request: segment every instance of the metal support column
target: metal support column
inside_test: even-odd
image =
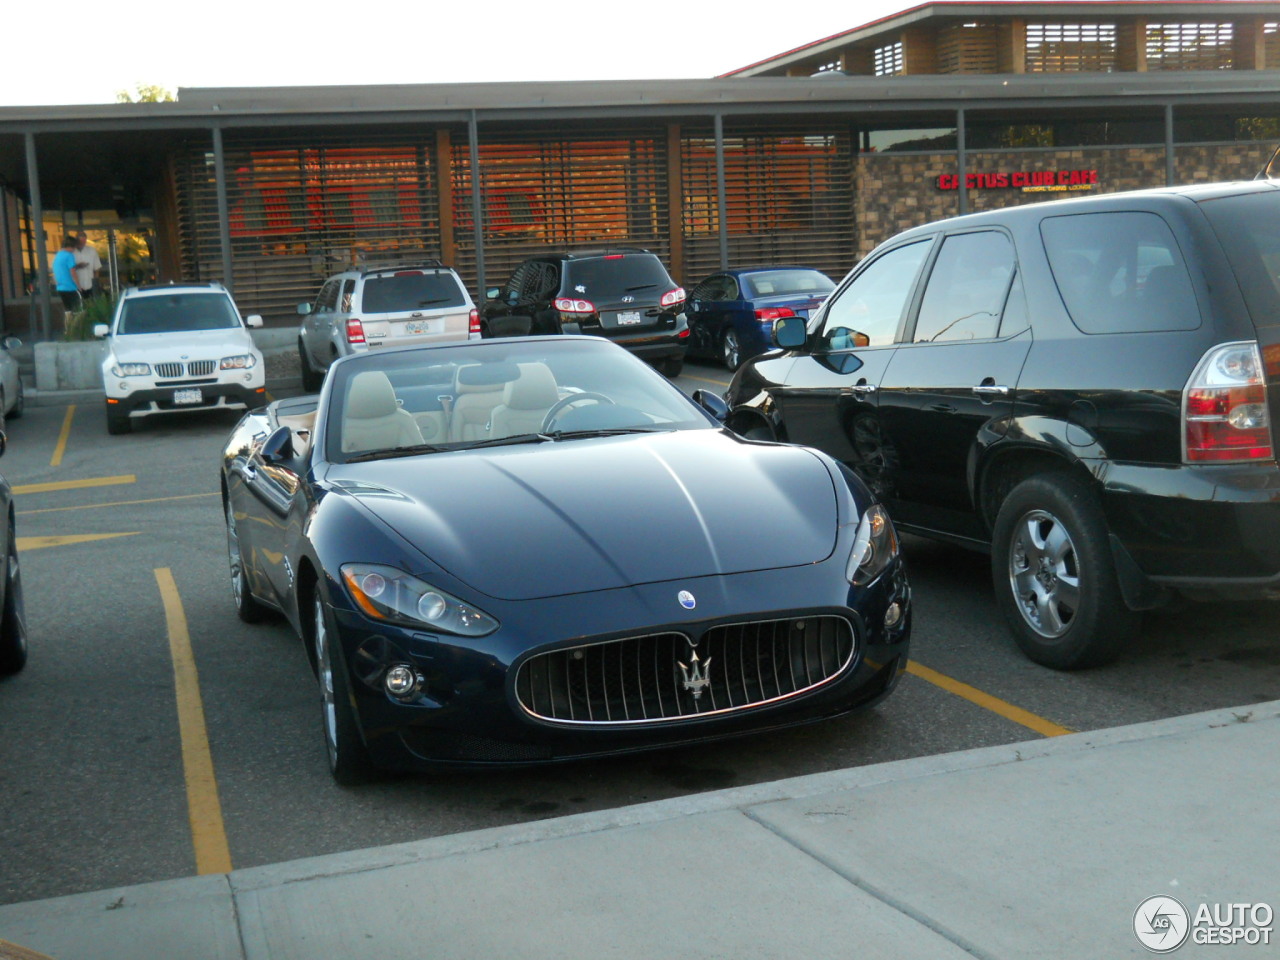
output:
[[[1173,104],[1165,104],[1164,116],[1166,164],[1166,186],[1175,186],[1176,178],[1176,171],[1174,137],[1174,127]]]
[[[478,142],[478,124],[476,111],[472,109],[468,122],[469,149],[472,209],[477,285],[477,301],[483,300],[487,289],[484,250],[482,213],[483,209]]]
[[[51,322],[52,306],[48,275],[48,256],[46,247],[41,196],[34,133],[28,132],[25,136],[27,175],[31,206],[29,221],[35,243],[35,262],[33,266],[36,276],[37,308],[40,314],[40,334],[43,341],[51,339]]]
[[[717,190],[719,249],[719,270],[727,270],[729,265],[728,242],[728,216],[726,194],[723,118],[722,114],[718,113],[714,115],[714,129],[716,160],[716,176]]]
[[[223,285],[234,295],[233,264],[223,140],[221,126],[212,127],[213,140],[217,207],[223,279]]]
[[[965,115],[965,110],[962,108],[957,110],[957,164],[958,186],[959,214],[963,215],[969,212],[967,189],[967,161]]]

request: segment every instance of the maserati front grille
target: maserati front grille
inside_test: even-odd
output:
[[[521,665],[516,678],[516,696],[529,714],[548,721],[579,724],[639,724],[701,717],[759,706],[814,690],[840,674],[853,658],[856,646],[853,626],[843,617],[815,616],[716,626],[706,631],[694,645],[686,633],[669,632],[582,645],[538,654]]]

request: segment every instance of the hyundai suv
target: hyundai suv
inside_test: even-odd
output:
[[[377,348],[480,338],[479,315],[470,296],[455,270],[435,260],[420,263],[352,269],[332,276],[324,282],[314,303],[301,303],[297,309],[303,319],[297,336],[303,387],[310,392],[319,389],[328,366],[338,358]]]
[[[1195,597],[1280,597],[1280,472],[1275,425],[1280,421],[1280,184],[1249,181],[1099,196],[991,211],[917,227],[885,242],[854,269],[813,317],[778,320],[773,338],[785,351],[758,358],[740,368],[726,395],[729,425],[745,435],[810,444],[834,455],[872,486],[901,530],[989,552],[997,600],[1022,651],[1039,663],[1064,670],[1101,663],[1117,655],[1140,626],[1140,614],[1179,594]]]
[[[117,304],[110,325],[98,324],[94,329],[95,336],[108,338],[102,366],[108,433],[129,433],[135,419],[178,412],[211,409],[244,409],[264,402],[265,386],[263,358],[246,327],[262,327],[263,318],[255,314],[243,320],[229,292],[218,283],[140,287],[126,289]]]
[[[531,257],[518,265],[504,287],[489,288],[481,312],[481,332],[486,337],[538,334],[579,333],[606,337],[658,367],[668,377],[678,376],[683,366],[689,329],[684,311],[686,291],[674,282],[658,257],[644,249],[621,249],[552,253]]]

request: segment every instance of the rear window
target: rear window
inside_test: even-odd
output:
[[[384,275],[379,275],[366,278],[363,289],[361,311],[369,314],[417,311],[465,305],[464,293],[460,285],[451,273],[429,273],[407,271]]]
[[[1189,273],[1172,231],[1161,217],[1148,212],[1107,212],[1046,218],[1041,224],[1041,233],[1054,278],[1073,323],[1084,333],[1123,333],[1196,329],[1201,324],[1200,315]]]
[[[824,295],[829,293],[836,287],[832,280],[817,270],[777,270],[746,275],[742,278],[751,298],[796,294],[815,294]]]
[[[1235,273],[1247,306],[1256,326],[1272,326],[1280,324],[1280,193],[1266,193],[1218,199],[1202,203],[1201,208],[1213,227]]]
[[[566,283],[562,289],[584,297],[608,300],[628,295],[635,296],[638,300],[651,298],[655,301],[676,286],[657,257],[642,255],[629,255],[618,257],[604,257],[569,261],[566,265]]]
[[[127,335],[198,331],[241,327],[241,322],[230,298],[224,293],[180,293],[128,298],[123,304],[116,333]]]

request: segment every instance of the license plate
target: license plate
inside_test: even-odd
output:
[[[431,332],[432,324],[430,320],[412,320],[406,322],[404,328],[405,335],[414,335],[423,334]]]
[[[197,388],[190,388],[188,389],[175,389],[173,396],[173,403],[177,405],[190,404],[199,404],[203,402],[203,398],[202,391]]]
[[[629,325],[641,323],[642,318],[641,313],[637,311],[631,312],[619,312],[617,315],[617,323],[620,325]]]

